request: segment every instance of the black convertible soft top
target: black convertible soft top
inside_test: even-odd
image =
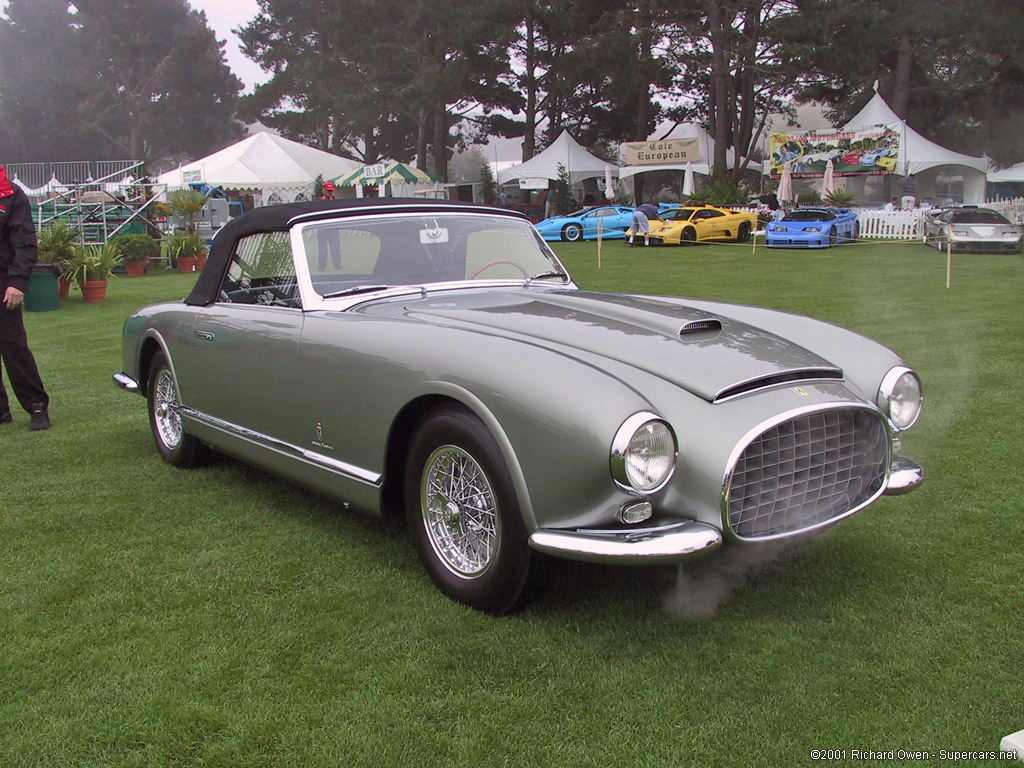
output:
[[[380,213],[422,213],[469,210],[525,218],[523,214],[511,210],[455,201],[431,200],[408,198],[365,198],[357,199],[308,201],[256,208],[233,219],[216,234],[205,266],[189,296],[185,300],[186,305],[205,306],[214,303],[238,239],[259,232],[287,230],[296,219],[308,220]]]

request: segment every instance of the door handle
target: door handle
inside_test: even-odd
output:
[[[194,333],[195,338],[207,341],[213,341],[215,338],[215,334],[211,332],[195,330]]]

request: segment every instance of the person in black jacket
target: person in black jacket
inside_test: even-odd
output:
[[[48,429],[50,425],[48,410],[49,399],[38,371],[35,360],[28,346],[22,307],[33,267],[37,260],[37,241],[28,198],[22,190],[7,179],[6,170],[0,164],[0,296],[0,356],[15,394],[20,404],[30,415],[30,429],[34,431]],[[0,424],[13,422],[8,397],[0,378]]]

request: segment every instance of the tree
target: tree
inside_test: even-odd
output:
[[[489,162],[484,161],[480,166],[481,186],[481,194],[483,202],[488,205],[497,205],[499,201],[499,193],[497,184]]]
[[[700,0],[676,7],[674,33],[679,41],[672,55],[679,74],[677,94],[679,105],[670,112],[676,120],[694,119],[705,126],[715,141],[714,157],[710,158],[714,175],[738,181],[746,168],[740,157],[748,157],[760,143],[766,114],[783,109],[783,101],[796,87],[796,75],[787,68],[779,33],[792,19],[796,7],[788,0]],[[734,151],[731,164],[728,155],[730,147]]]
[[[12,0],[6,8],[7,20],[0,18],[0,128],[3,132],[3,150],[6,160],[17,158],[25,161],[64,160],[82,156],[89,148],[89,141],[79,133],[72,117],[78,89],[75,82],[77,68],[67,66],[73,59],[77,44],[66,0]]]
[[[938,3],[927,0],[908,0],[896,5],[877,0],[799,0],[800,15],[785,34],[787,50],[803,85],[799,97],[828,104],[828,116],[834,124],[844,124],[873,96],[872,83],[878,81],[878,90],[897,114],[928,138],[950,148],[977,155],[984,152],[1008,164],[1024,158],[1024,137],[1018,129],[1024,110],[1024,45],[1012,24],[1006,24],[1006,4],[988,0],[972,3]]]
[[[0,22],[0,111],[5,122],[16,127],[10,132],[37,146],[31,154],[40,159],[112,157],[154,161],[174,155],[196,156],[241,136],[241,127],[233,122],[235,103],[241,84],[225,65],[221,46],[207,25],[205,15],[191,10],[185,0],[78,0],[73,4],[51,0],[10,0],[7,22]]]

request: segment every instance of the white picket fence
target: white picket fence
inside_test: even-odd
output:
[[[1024,197],[1009,199],[1004,199],[986,202],[985,207],[991,208],[999,212],[1012,222],[1019,224],[1024,223]]]
[[[923,232],[922,225],[923,212],[919,210],[907,210],[887,211],[879,209],[866,209],[857,211],[861,238],[899,240],[911,240],[920,238]]]

